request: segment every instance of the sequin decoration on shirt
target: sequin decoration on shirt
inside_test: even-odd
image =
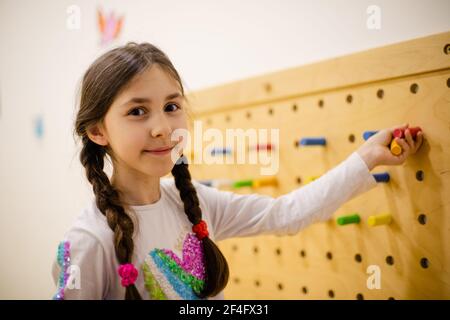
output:
[[[144,264],[143,269],[147,271],[144,275],[147,290],[152,299],[180,299],[195,300],[200,298],[196,295],[201,292],[204,286],[205,274],[204,257],[202,245],[201,241],[192,233],[188,233],[183,243],[182,254],[182,260],[172,250],[166,249],[153,249],[146,258]]]
[[[54,300],[64,300],[64,290],[66,286],[69,276],[68,270],[70,266],[70,243],[67,241],[62,241],[58,246],[57,257],[57,261],[60,268],[60,272],[58,282],[58,286],[57,293],[53,297]]]

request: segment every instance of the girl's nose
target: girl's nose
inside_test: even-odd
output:
[[[167,137],[171,134],[172,130],[170,123],[170,122],[167,118],[167,116],[163,113],[159,113],[153,117],[151,124],[151,133],[152,137],[158,137],[160,136]]]

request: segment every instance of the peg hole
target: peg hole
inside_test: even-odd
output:
[[[394,258],[391,256],[387,256],[386,259],[386,263],[389,265],[393,265],[394,263]]]
[[[416,172],[416,179],[419,181],[423,181],[424,179],[424,172],[421,170],[420,170]]]
[[[379,99],[383,99],[384,95],[384,90],[382,89],[378,89],[377,92],[377,94],[376,94]]]
[[[333,290],[329,290],[328,292],[328,296],[331,298],[334,298],[335,296],[335,294]]]
[[[424,257],[424,259],[423,257],[420,261],[420,264],[422,268],[427,269],[429,266],[429,261],[428,259]]]
[[[346,100],[348,104],[351,104],[353,100],[353,98],[351,94],[350,94],[346,96]]]
[[[427,222],[427,216],[424,214],[420,214],[418,217],[418,221],[421,225],[425,225]]]

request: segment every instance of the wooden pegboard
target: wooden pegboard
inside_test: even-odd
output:
[[[383,184],[343,205],[329,222],[312,225],[295,236],[264,236],[224,240],[219,244],[230,264],[231,278],[225,291],[226,299],[411,299],[450,298],[450,32],[447,32],[309,65],[260,76],[196,92],[189,95],[195,120],[202,120],[204,129],[217,128],[223,131],[228,128],[280,128],[280,169],[276,176],[279,185],[259,188],[245,188],[234,191],[240,193],[260,193],[276,197],[302,186],[310,176],[321,175],[342,161],[363,142],[362,135],[363,131],[383,128],[407,122],[424,130],[426,140],[420,151],[400,167],[378,167],[373,172],[390,172],[390,183]],[[230,178],[237,179],[258,177],[260,167],[256,165],[203,165],[193,163],[191,167],[193,177],[198,180]],[[326,136],[327,148],[301,149],[294,142],[305,136]],[[390,225],[372,228],[365,223],[368,216],[384,212],[392,213],[393,221]],[[378,265],[381,272],[381,289],[367,289],[368,265]],[[337,226],[335,217],[358,211],[363,221],[358,225]]]

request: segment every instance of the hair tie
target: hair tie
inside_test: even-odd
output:
[[[204,220],[200,220],[200,222],[194,225],[193,224],[192,230],[196,235],[199,240],[201,240],[209,235],[206,222]]]
[[[185,164],[189,164],[189,161],[187,157],[183,154],[177,159],[177,160],[175,164],[176,165]]]
[[[129,263],[125,264],[123,264],[119,266],[118,272],[121,278],[121,282],[122,286],[127,287],[134,284],[136,280],[138,275],[138,271],[134,266],[133,264]]]

